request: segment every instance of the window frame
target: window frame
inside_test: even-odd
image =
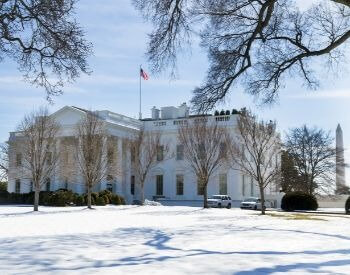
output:
[[[204,191],[205,187],[204,189],[204,184],[202,184],[200,179],[198,177],[197,180],[197,195],[200,196],[204,196]]]
[[[179,196],[183,196],[184,194],[184,175],[182,174],[176,174],[176,195]]]
[[[21,180],[20,179],[16,179],[15,182],[15,193],[19,194],[21,191]]]
[[[130,177],[130,191],[131,195],[135,195],[135,177],[136,176],[132,175]]]
[[[220,195],[224,195],[227,196],[228,190],[228,186],[227,182],[228,176],[227,178],[227,173],[220,173],[219,176],[219,193]],[[221,185],[224,184],[224,187]],[[224,180],[224,181],[221,180],[225,179]]]
[[[16,153],[16,167],[21,167],[22,165],[22,153]]]
[[[182,144],[178,144],[176,147],[176,160],[184,160],[184,145]]]
[[[159,145],[158,147],[157,145],[157,153],[156,158],[158,162],[163,161],[164,159],[164,147],[163,145]]]
[[[164,192],[164,178],[162,174],[158,174],[160,175],[156,175],[156,196],[163,196]]]

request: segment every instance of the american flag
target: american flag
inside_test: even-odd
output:
[[[140,75],[144,80],[148,80],[149,78],[148,74],[141,68],[140,71]]]

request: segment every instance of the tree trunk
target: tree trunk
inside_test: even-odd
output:
[[[259,184],[260,195],[261,201],[261,214],[264,215],[265,215],[265,200],[264,193],[264,189],[262,184]]]
[[[88,191],[87,194],[88,192],[87,196],[88,194],[87,199],[87,203],[88,209],[92,209],[91,196],[91,188],[89,184],[87,190]]]
[[[208,208],[208,203],[207,198],[208,200],[207,189],[207,182],[204,186],[204,192],[203,197],[204,195],[203,206],[204,208]]]
[[[39,201],[39,199],[40,189],[36,187],[35,189],[34,200],[34,211],[38,211]]]
[[[141,205],[144,205],[144,187],[143,182],[140,186],[140,197]]]

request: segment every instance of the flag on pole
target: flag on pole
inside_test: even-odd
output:
[[[140,71],[140,75],[144,80],[148,80],[149,78],[148,74],[141,68]]]

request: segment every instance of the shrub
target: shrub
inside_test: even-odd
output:
[[[99,196],[103,196],[101,197],[107,196],[108,200],[107,204],[108,202],[109,204],[112,198],[113,194],[111,191],[107,190],[103,190],[99,192]]]
[[[92,195],[93,193],[91,195],[91,204],[93,205],[97,205],[95,203],[96,201],[95,196]],[[84,199],[86,203],[87,206],[88,200],[88,195],[86,194],[84,195]]]
[[[120,197],[119,196],[115,194],[115,195],[112,196],[111,203],[115,205],[120,205],[121,203]]]
[[[8,202],[8,197],[9,193],[6,191],[0,191],[0,204],[7,204]]]
[[[84,196],[80,195],[76,195],[78,196],[75,196],[74,204],[77,206],[82,206],[86,205],[85,201]]]
[[[51,206],[59,206],[61,207],[66,206],[66,202],[64,196],[61,195],[63,194],[57,193],[56,192],[49,196],[48,202],[47,200],[46,205]]]
[[[56,191],[49,194],[48,199],[45,205],[52,206],[64,206],[72,204],[74,201],[74,194],[72,191],[64,189],[60,189]]]
[[[110,201],[108,196],[107,195],[103,195],[102,198],[104,199],[105,203],[106,204],[110,204]]]
[[[49,205],[50,195],[51,197],[52,192],[50,191],[41,191],[39,197],[39,205]]]
[[[91,194],[91,198],[92,197],[94,202],[96,202],[96,201],[99,196],[100,195],[96,192],[92,192]]]
[[[121,197],[120,195],[119,199],[120,197],[121,205],[125,205],[126,203],[124,197]]]
[[[281,208],[286,211],[303,210],[317,210],[318,206],[318,204],[316,198],[312,195],[307,194],[300,192],[292,192],[292,193],[285,194],[283,198],[282,197]]]
[[[350,196],[349,196],[346,202],[345,206],[345,210],[346,214],[350,214]]]
[[[106,205],[105,201],[103,197],[98,197],[96,200],[96,205],[99,206],[105,206]]]
[[[5,191],[7,192],[7,182],[0,182],[0,192]]]

